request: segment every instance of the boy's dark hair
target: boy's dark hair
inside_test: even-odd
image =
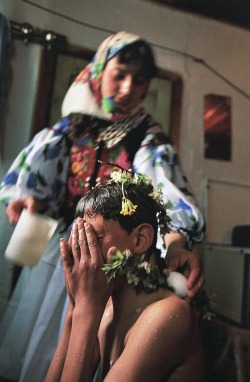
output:
[[[121,183],[113,181],[101,183],[90,190],[78,203],[76,209],[76,217],[80,217],[84,218],[84,215],[88,213],[93,216],[93,213],[99,213],[103,216],[104,220],[108,220],[112,219],[118,221],[121,226],[128,234],[131,233],[134,228],[143,223],[148,223],[154,228],[154,239],[152,245],[149,250],[149,254],[155,252],[156,247],[158,224],[155,206],[155,202],[149,194],[153,192],[153,187],[150,183],[145,187],[140,187],[133,184],[127,184],[125,188],[126,197],[135,205],[137,205],[136,211],[131,215],[127,215],[125,216],[120,213],[122,208],[122,187]]]
[[[118,52],[117,55],[119,63],[124,64],[131,64],[135,65],[138,70],[139,74],[146,79],[150,80],[155,77],[158,71],[155,62],[154,56],[151,48],[148,43],[143,40],[140,40],[127,45]]]

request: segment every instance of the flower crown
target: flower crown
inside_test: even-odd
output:
[[[122,187],[122,204],[120,214],[125,216],[134,214],[138,206],[134,204],[126,195],[126,186],[131,185],[135,185],[142,189],[148,189],[149,184],[153,190],[153,191],[147,195],[153,199],[155,207],[159,230],[162,237],[170,231],[169,227],[171,220],[166,211],[169,205],[163,201],[163,195],[161,190],[157,190],[153,188],[152,183],[152,178],[151,178],[139,173],[134,173],[130,170],[126,170],[115,164],[106,163],[119,168],[119,170],[111,172],[109,182],[113,182],[112,181],[121,183]]]

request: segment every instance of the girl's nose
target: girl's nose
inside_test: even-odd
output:
[[[132,76],[126,76],[122,82],[120,90],[123,95],[126,95],[132,93],[133,89],[133,80]]]

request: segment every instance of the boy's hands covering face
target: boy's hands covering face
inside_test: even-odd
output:
[[[108,284],[106,276],[102,269],[104,262],[104,258],[94,230],[90,223],[86,223],[80,217],[73,226],[71,236],[68,243],[63,239],[61,239],[60,244],[61,255],[63,262],[66,287],[71,301],[74,305],[87,303],[90,309],[102,306],[104,307],[111,294],[112,288],[112,283]]]

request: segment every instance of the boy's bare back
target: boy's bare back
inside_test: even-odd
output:
[[[202,382],[204,378],[204,362],[202,344],[197,317],[189,303],[179,298],[172,293],[162,289],[149,294],[142,292],[138,296],[132,287],[121,305],[113,310],[112,302],[108,304],[104,314],[99,333],[103,373],[109,375],[103,380],[108,381],[134,381],[155,382],[159,381],[178,382]]]

